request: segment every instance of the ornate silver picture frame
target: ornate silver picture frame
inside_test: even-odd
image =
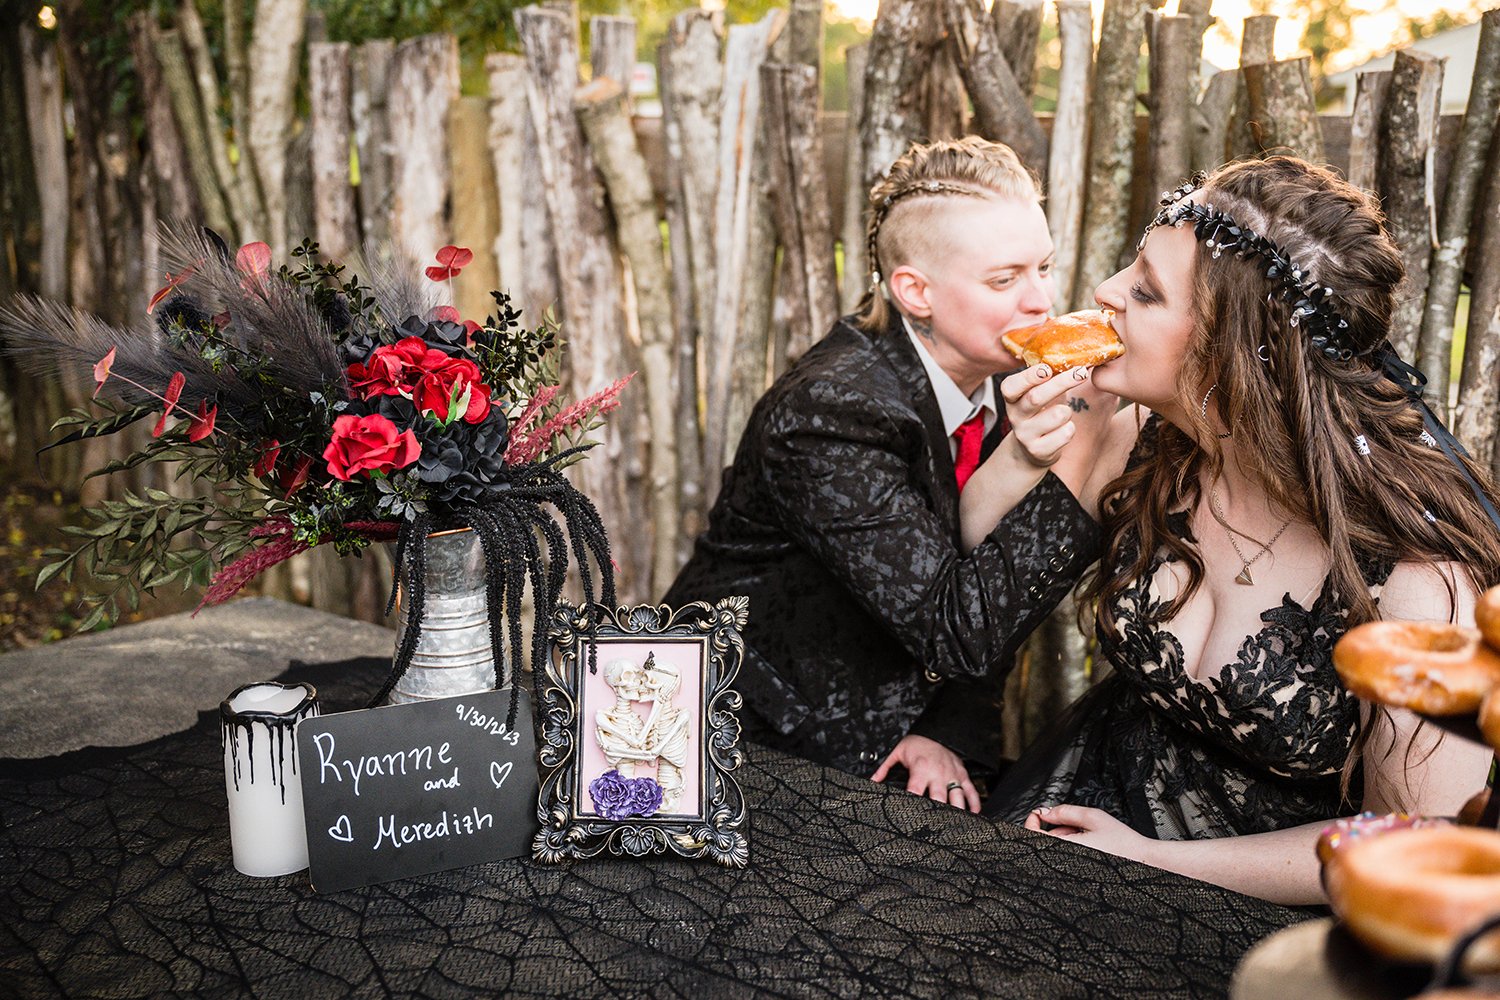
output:
[[[743,795],[733,772],[743,764],[738,716],[742,697],[731,687],[741,664],[748,600],[729,597],[712,606],[701,602],[673,609],[661,604],[611,610],[597,604],[583,609],[562,601],[550,621],[551,656],[539,695],[541,781],[533,856],[545,863],[608,854],[637,856],[669,853],[740,868],[748,863],[747,819]]]

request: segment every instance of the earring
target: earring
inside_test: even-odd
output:
[[[1200,418],[1207,424],[1206,409],[1209,401],[1217,387],[1217,381],[1210,386],[1200,404]],[[1227,439],[1231,437],[1231,432],[1223,432],[1216,435],[1219,440]]]

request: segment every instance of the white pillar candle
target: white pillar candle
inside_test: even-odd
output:
[[[247,876],[266,877],[288,874],[307,868],[308,858],[300,780],[298,776],[294,731],[296,722],[319,714],[313,685],[266,682],[247,685],[235,690],[221,705],[222,738],[234,868]]]

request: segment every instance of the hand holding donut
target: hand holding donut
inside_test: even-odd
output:
[[[1054,374],[1051,368],[1044,364],[1031,366],[1002,380],[1001,387],[1011,431],[1004,444],[1014,449],[1018,457],[1036,468],[1048,468],[1057,462],[1066,446],[1078,433],[1080,420],[1088,420],[1090,427],[1102,417],[1104,422],[1113,411],[1113,397],[1093,390],[1088,368],[1077,368]]]

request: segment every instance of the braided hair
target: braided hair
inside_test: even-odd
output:
[[[883,279],[895,268],[910,261],[921,228],[911,224],[922,220],[918,209],[942,198],[1009,198],[1040,202],[1042,197],[1039,179],[1023,165],[1011,147],[974,136],[914,145],[891,165],[883,178],[871,189],[868,202],[867,251],[872,274],[870,287],[856,311],[856,325],[870,333],[884,332],[890,320],[890,306]]]

